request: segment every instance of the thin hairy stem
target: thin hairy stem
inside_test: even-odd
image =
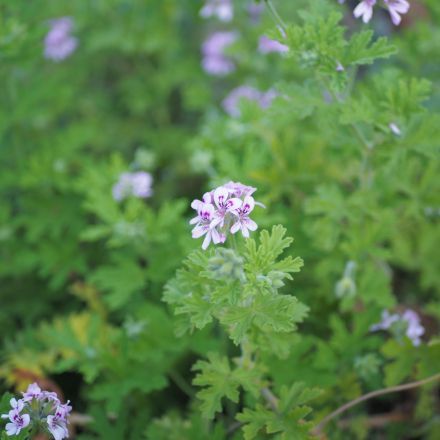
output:
[[[275,21],[279,27],[281,32],[283,34],[283,38],[286,34],[286,26],[276,9],[271,0],[265,0],[266,5],[268,9]]]
[[[382,389],[371,392],[361,396],[343,405],[333,412],[327,416],[322,419],[320,423],[314,428],[313,433],[318,436],[322,431],[326,424],[336,417],[356,405],[362,402],[370,399],[376,397],[383,395],[402,391],[419,387],[438,380],[440,379],[440,373],[437,374],[422,380],[401,385]]]
[[[173,370],[172,370],[167,373],[172,380],[178,387],[178,388],[186,394],[191,398],[195,397],[195,392],[193,389],[186,381],[177,371]]]
[[[261,393],[273,411],[277,413],[278,411],[278,398],[271,392],[269,388],[266,387],[261,389]]]

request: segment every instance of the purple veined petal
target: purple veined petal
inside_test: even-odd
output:
[[[23,427],[25,427],[29,425],[30,421],[30,415],[28,414],[24,414],[22,415],[21,415],[23,422]]]
[[[215,209],[213,205],[211,204],[204,203],[201,207],[199,212],[199,216],[202,217],[203,220],[207,221],[211,220],[214,216],[215,212]]]
[[[228,199],[229,195],[229,192],[227,188],[222,187],[218,187],[214,192],[214,201],[218,208],[219,208],[223,207]]]
[[[241,208],[242,213],[246,215],[250,213],[254,209],[255,203],[255,202],[252,196],[246,196],[243,201]]]
[[[190,226],[191,225],[196,224],[200,221],[200,217],[198,216],[193,218],[189,221]]]
[[[226,202],[227,206],[227,210],[230,211],[236,210],[240,208],[242,205],[242,200],[238,198],[231,198]]]
[[[214,200],[213,199],[213,193],[214,192],[210,191],[205,193],[204,194],[202,198],[203,202],[208,204],[212,204]]]

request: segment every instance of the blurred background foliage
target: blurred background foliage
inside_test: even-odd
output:
[[[75,426],[79,438],[154,439],[242,438],[239,431],[227,435],[230,415],[219,415],[216,423],[208,423],[198,413],[191,366],[210,351],[234,353],[234,344],[223,339],[214,327],[178,339],[172,314],[161,301],[164,286],[187,254],[201,244],[191,239],[187,222],[191,214],[188,202],[214,186],[231,179],[258,187],[258,197],[268,208],[257,213],[260,229],[282,222],[295,240],[295,254],[305,259],[305,268],[295,278],[295,295],[311,309],[287,359],[266,359],[277,387],[296,379],[325,390],[315,405],[318,419],[345,401],[374,389],[432,375],[440,370],[440,346],[438,341],[439,293],[440,198],[438,152],[440,116],[440,9],[438,0],[415,1],[401,28],[393,28],[386,14],[378,13],[371,26],[377,36],[389,36],[395,56],[372,63],[347,59],[347,69],[341,73],[325,64],[335,24],[328,21],[328,37],[306,36],[301,44],[288,31],[289,54],[261,54],[257,49],[260,35],[279,36],[267,9],[258,19],[250,17],[248,0],[234,1],[234,19],[228,23],[200,18],[201,0],[104,0],[60,2],[55,0],[5,1],[0,2],[1,143],[0,148],[0,257],[2,341],[0,375],[3,390],[22,388],[34,380],[61,391],[72,400],[76,411],[93,417],[93,423]],[[391,396],[375,406],[362,406],[348,428],[336,430],[331,438],[439,438],[438,398],[426,389],[418,394]],[[363,26],[350,15],[353,2],[295,0],[274,2],[286,23],[300,26],[304,21],[319,30],[335,10],[343,15],[344,32],[351,36]],[[383,309],[403,311],[409,307],[419,313],[426,331],[422,348],[368,331],[379,320]],[[230,76],[212,77],[202,70],[200,49],[205,37],[215,30],[236,30],[240,37],[227,51],[237,68]],[[79,48],[67,59],[57,63],[43,58],[43,41],[50,19],[72,16]],[[153,196],[146,200],[131,198],[119,203],[112,198],[112,187],[124,171],[148,171],[154,176]],[[280,95],[267,110],[243,99],[238,117],[227,116],[221,103],[232,89],[245,83],[265,91],[275,86]],[[369,414],[394,410],[404,412],[405,419],[376,428],[367,424]],[[356,268],[347,279],[343,272],[351,261]],[[395,135],[388,125],[396,123],[401,134]]]

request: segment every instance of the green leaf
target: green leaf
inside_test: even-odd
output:
[[[281,439],[290,440],[303,440],[311,438],[310,432],[312,424],[304,419],[312,410],[303,404],[317,397],[321,394],[321,390],[315,389],[307,389],[303,383],[294,383],[291,387],[283,386],[281,389],[277,411],[270,410],[258,404],[254,410],[245,407],[242,413],[238,414],[237,419],[246,424],[243,428],[243,431],[245,440],[249,440],[257,438],[259,432],[264,429],[269,434],[279,433]]]
[[[356,65],[362,65],[371,64],[375,59],[382,58],[386,58],[396,53],[397,49],[394,45],[390,45],[387,38],[381,37],[371,44],[374,33],[370,30],[365,30],[354,34],[349,41],[343,61],[347,65],[351,64]]]
[[[118,308],[126,303],[131,299],[132,295],[140,291],[145,286],[145,275],[144,271],[136,262],[131,259],[125,258],[119,258],[114,264],[101,266],[90,276],[89,280],[99,288],[107,292],[106,300],[111,308]]]
[[[239,395],[238,388],[240,384],[235,380],[227,357],[222,357],[216,353],[210,353],[208,356],[208,361],[204,361],[200,360],[193,366],[193,370],[199,371],[193,381],[194,385],[206,387],[197,393],[197,397],[202,400],[201,409],[204,416],[210,419],[214,417],[215,413],[222,410],[221,402],[222,398],[226,397],[234,402],[238,402]]]
[[[308,307],[299,302],[295,297],[286,295],[280,296],[264,295],[260,295],[254,298],[250,298],[246,305],[233,307],[228,308],[219,318],[221,322],[229,327],[231,337],[236,345],[241,342],[253,324],[264,332],[290,332],[296,329],[296,323],[302,322],[308,311]]]

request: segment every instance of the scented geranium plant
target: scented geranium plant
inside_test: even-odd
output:
[[[69,437],[68,425],[69,421],[69,415],[72,409],[68,402],[63,404],[60,400],[55,392],[44,391],[35,383],[28,386],[21,399],[11,398],[9,403],[11,408],[7,414],[2,414],[1,418],[7,421],[5,428],[7,437],[22,439],[31,439],[35,438],[40,434],[46,434],[55,440],[62,440]],[[4,396],[2,403],[7,400],[7,396]]]
[[[0,403],[1,440],[51,438],[148,440],[395,439],[439,439],[438,388],[440,367],[438,254],[440,206],[438,138],[440,101],[438,69],[440,30],[439,0],[106,0],[62,2],[35,0],[31,2],[2,1],[0,35],[1,72],[0,231],[1,328]],[[73,401],[74,415],[65,401],[63,392]],[[58,391],[58,397],[33,385]],[[19,399],[7,392],[24,390]]]
[[[285,236],[286,230],[280,225],[274,226],[270,232],[263,230],[256,241],[250,234],[259,227],[249,216],[257,203],[252,196],[257,189],[238,182],[229,182],[203,195],[202,200],[194,200],[191,205],[198,215],[190,222],[195,225],[193,232],[193,239],[205,235],[202,251],[197,251],[189,256],[183,269],[178,272],[176,278],[167,285],[164,298],[179,317],[179,334],[203,329],[207,326],[219,326],[219,331],[233,342],[235,355],[229,356],[214,352],[209,353],[206,360],[198,361],[193,368],[197,373],[193,383],[204,388],[199,393],[203,415],[211,420],[228,406],[224,399],[234,402],[234,412],[227,417],[232,418],[230,430],[242,428],[245,438],[252,438],[261,430],[281,435],[285,438],[301,438],[308,435],[311,425],[304,419],[311,410],[305,404],[320,394],[319,390],[309,389],[293,380],[275,392],[268,361],[273,356],[285,359],[293,348],[297,326],[307,315],[309,309],[292,295],[283,293],[282,288],[292,280],[292,274],[300,271],[304,261],[299,257],[281,256],[294,240]],[[247,403],[240,410],[237,405],[242,400]],[[240,231],[242,238],[237,240],[234,234]],[[232,424],[234,417],[239,421],[239,425]],[[215,247],[207,250],[211,240]]]

